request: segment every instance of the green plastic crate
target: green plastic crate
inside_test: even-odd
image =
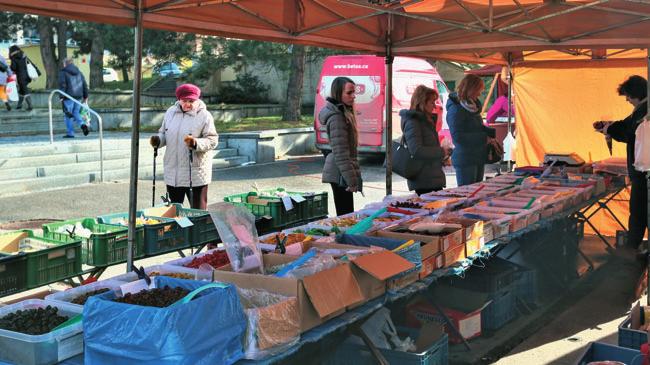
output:
[[[8,295],[28,289],[27,288],[27,256],[24,254],[4,255],[0,254],[0,297]]]
[[[126,227],[98,223],[94,218],[81,218],[43,225],[43,231],[46,237],[50,237],[56,239],[63,239],[69,237],[69,233],[58,233],[57,231],[61,226],[68,225],[74,225],[79,221],[84,228],[90,229],[92,233],[90,238],[80,237],[82,243],[81,247],[82,263],[93,266],[106,266],[127,261],[128,245],[128,228]],[[133,249],[133,258],[143,257],[145,253],[144,248],[144,230],[140,227],[136,227],[135,238],[135,243]]]
[[[21,230],[7,233],[23,232],[27,235],[21,240],[32,240],[33,247],[44,247],[34,251],[25,252],[26,287],[30,289],[72,277],[78,275],[82,272],[81,243],[80,239],[69,238],[69,236],[58,239],[37,236],[30,230]]]
[[[143,211],[136,211],[136,217],[147,217],[162,221],[156,224],[138,225],[138,229],[144,230],[143,243],[144,254],[148,256],[177,250],[189,247],[189,229],[183,229],[177,224],[175,220],[168,218],[144,215]],[[115,222],[124,219],[128,219],[128,213],[116,213],[98,217],[98,221],[103,222],[106,224],[115,225],[119,227],[125,227]]]
[[[274,194],[281,192],[291,195],[298,195],[303,197],[306,201],[299,203],[292,201],[294,206],[298,205],[301,215],[300,220],[308,220],[328,216],[328,192],[314,193],[287,191],[282,188],[275,188],[277,189],[265,190],[260,191],[260,197],[278,197]]]
[[[280,198],[267,196],[260,196],[255,192],[237,194],[224,197],[224,201],[237,206],[242,206],[246,208],[257,217],[271,217],[269,225],[273,229],[289,225],[297,222],[302,221],[303,210],[302,206],[305,202],[299,204],[293,203],[294,208],[288,211],[285,208]],[[249,197],[256,197],[262,201],[268,202],[265,204],[257,204],[249,203]]]
[[[208,211],[204,210],[185,208],[180,204],[176,203],[171,203],[176,209],[176,215],[179,217],[187,217],[194,225],[188,228],[189,232],[189,246],[198,246],[209,243],[218,243],[220,240],[216,227]]]

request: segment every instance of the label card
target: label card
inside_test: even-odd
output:
[[[296,194],[295,195],[291,195],[291,199],[297,203],[300,203],[306,201],[306,200],[303,196]]]
[[[185,228],[193,226],[193,223],[186,217],[176,217],[175,220],[181,228]]]
[[[286,210],[288,211],[293,209],[294,208],[293,205],[291,198],[288,196],[284,196],[283,198],[282,196],[282,201]]]

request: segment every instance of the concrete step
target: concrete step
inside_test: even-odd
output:
[[[236,156],[232,157],[220,158],[215,158],[213,161],[213,169],[227,168],[228,167],[238,166],[244,163],[248,162],[248,157],[244,156]]]
[[[0,145],[0,156],[3,158],[17,158],[38,156],[39,157],[73,153],[99,152],[99,141],[96,136],[92,136],[86,137],[82,137],[66,140],[59,138],[55,139],[55,144],[50,144],[48,140],[40,143],[22,144],[17,143]],[[123,150],[130,151],[131,141],[126,139],[105,139],[103,144],[104,152],[115,150]],[[140,143],[141,149],[146,147],[150,149],[147,140],[141,138]]]
[[[224,149],[219,149],[215,150],[214,157],[215,159],[220,158],[232,157],[237,156],[238,152],[239,151],[235,148],[222,148]]]
[[[87,162],[95,162],[99,163],[100,155],[99,151],[90,151],[92,152],[70,153],[54,154],[47,156],[38,156],[20,157],[4,159],[0,159],[0,173],[6,170],[34,167],[56,166],[60,165],[77,164]],[[105,150],[103,154],[105,162],[118,159],[130,159],[130,150],[124,149],[114,149],[112,150]],[[152,156],[151,148],[146,148],[140,147],[140,159],[146,159]],[[161,161],[164,154],[158,154]]]

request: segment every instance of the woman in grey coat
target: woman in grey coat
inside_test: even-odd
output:
[[[362,180],[357,155],[358,132],[353,107],[355,96],[355,83],[347,77],[338,77],[333,80],[330,95],[325,106],[319,113],[319,122],[326,127],[332,151],[326,158],[322,175],[322,182],[331,184],[337,215],[343,215],[354,211],[353,192],[362,191]]]
[[[415,178],[407,180],[409,190],[414,190],[419,195],[443,189],[446,185],[446,180],[443,168],[443,162],[444,152],[440,145],[438,134],[436,130],[436,121],[437,115],[433,113],[438,95],[436,91],[423,85],[419,85],[412,94],[410,109],[404,109],[400,111],[402,132],[409,151],[414,158],[422,163],[423,167]]]

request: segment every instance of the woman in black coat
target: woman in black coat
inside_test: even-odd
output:
[[[22,109],[23,100],[27,105],[26,111],[32,111],[31,92],[28,86],[32,80],[29,76],[27,68],[27,62],[31,62],[20,48],[16,45],[12,45],[9,49],[11,64],[11,69],[16,75],[16,80],[18,88],[19,99],[18,104],[16,109]],[[32,64],[39,74],[41,74],[36,67]]]
[[[400,110],[402,132],[408,149],[411,155],[423,165],[416,177],[407,180],[409,190],[414,190],[419,195],[443,189],[446,185],[446,180],[443,168],[443,162],[444,152],[440,145],[436,125],[437,115],[433,113],[438,95],[436,91],[423,85],[419,85],[412,95],[410,109]]]

